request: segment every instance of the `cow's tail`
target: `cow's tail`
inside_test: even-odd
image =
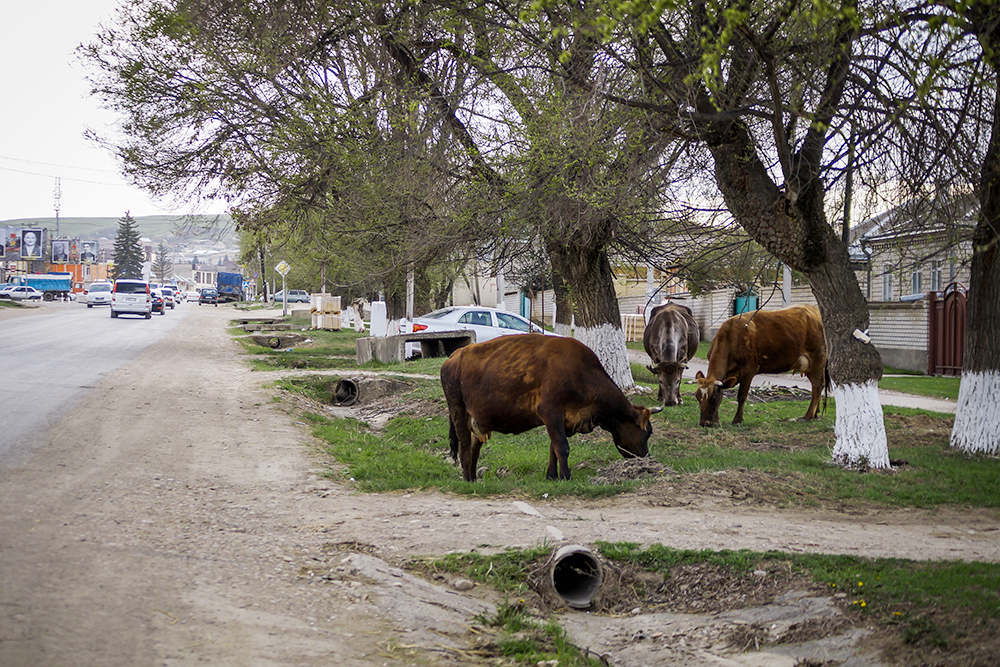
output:
[[[822,414],[824,417],[827,407],[827,402],[832,389],[832,382],[829,371],[829,361],[827,361],[824,368],[824,396],[822,410]]]

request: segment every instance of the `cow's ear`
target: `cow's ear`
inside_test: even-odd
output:
[[[721,385],[728,389],[734,387],[738,382],[738,378],[734,376],[729,376]]]
[[[701,370],[697,370],[695,378],[698,379],[703,379],[706,377],[705,376]]]

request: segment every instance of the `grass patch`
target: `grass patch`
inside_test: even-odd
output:
[[[358,371],[353,354],[356,332],[307,332],[313,341],[286,354],[251,345],[253,359],[263,359],[273,369],[274,359],[303,359],[309,369],[315,364],[344,363],[344,374],[305,375],[283,378],[277,386],[314,403],[316,436],[326,443],[327,452],[342,465],[338,470],[362,490],[373,492],[432,488],[464,495],[510,495],[539,498],[562,495],[600,498],[668,480],[680,493],[730,495],[744,503],[783,507],[934,507],[939,506],[1000,507],[1000,459],[966,456],[948,447],[953,417],[891,406],[884,407],[890,458],[898,463],[893,471],[861,474],[830,465],[836,404],[831,398],[823,418],[810,422],[798,422],[809,403],[805,400],[755,399],[753,393],[746,406],[744,425],[730,426],[736,408],[735,389],[728,392],[720,410],[721,429],[698,428],[698,408],[691,383],[682,384],[683,404],[656,414],[649,452],[667,474],[609,484],[592,484],[590,479],[621,458],[604,430],[570,438],[570,462],[573,478],[568,483],[545,480],[549,448],[548,438],[541,428],[519,435],[496,434],[483,447],[479,465],[485,469],[482,480],[467,484],[450,458],[446,409],[438,377],[444,358],[422,359],[393,365],[370,363],[364,368],[406,383],[407,390],[370,406],[390,418],[382,430],[335,417],[320,405],[328,405],[335,381]],[[643,366],[632,364],[633,375],[645,392],[630,400],[649,406],[656,404],[656,380]],[[899,379],[928,383],[957,378],[915,377]]]
[[[904,375],[888,377],[884,376],[879,382],[880,389],[941,399],[957,400],[959,393],[960,377],[929,376],[923,375]]]
[[[815,595],[830,595],[841,605],[846,625],[878,629],[890,640],[882,646],[892,653],[906,655],[892,664],[925,664],[924,659],[948,650],[956,659],[987,650],[1000,628],[1000,563],[927,562],[902,559],[737,550],[683,550],[660,545],[598,542],[595,550],[615,569],[617,585],[597,598],[595,612],[628,613],[637,608],[647,612],[706,612],[767,604],[788,590],[809,590]],[[543,545],[526,550],[508,549],[498,554],[457,553],[436,559],[411,561],[410,568],[427,572],[451,572],[499,590],[510,602],[499,608],[495,619],[478,619],[483,623],[505,626],[514,636],[525,628],[527,608],[548,609],[552,607],[551,590],[547,594],[541,581],[547,574],[553,547]]]

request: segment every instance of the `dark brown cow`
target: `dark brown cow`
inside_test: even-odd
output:
[[[690,308],[679,304],[669,303],[653,307],[643,335],[644,348],[652,363],[647,369],[659,378],[659,398],[664,406],[673,406],[682,404],[680,389],[683,369],[687,368],[687,361],[697,353],[700,337],[700,331]]]
[[[707,377],[700,371],[695,375],[698,386],[696,397],[700,404],[700,426],[719,426],[718,410],[723,398],[723,388],[731,388],[739,383],[737,411],[732,423],[737,425],[743,421],[744,404],[754,376],[759,373],[779,373],[795,371],[808,376],[812,387],[812,398],[804,419],[815,419],[824,387],[829,389],[826,347],[820,313],[815,305],[799,305],[776,311],[757,311],[732,317],[723,323],[712,342],[709,352],[709,363]]]
[[[570,479],[568,436],[590,432],[598,426],[611,433],[615,445],[624,457],[645,457],[648,453],[648,440],[652,432],[649,409],[632,405],[611,379],[592,350],[574,339],[536,334],[502,336],[486,342],[469,345],[454,352],[441,368],[442,387],[449,409],[449,434],[452,457],[460,461],[465,481],[475,481],[481,446],[494,432],[516,434],[544,425],[551,440],[547,479]]]

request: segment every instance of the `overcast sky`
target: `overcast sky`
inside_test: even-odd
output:
[[[78,60],[74,49],[82,42],[90,41],[99,23],[112,21],[118,0],[43,0],[39,2],[8,3],[0,29],[0,77],[4,97],[0,109],[0,221],[36,217],[55,217],[55,178],[61,178],[60,217],[121,217],[127,209],[136,216],[193,212],[183,208],[172,208],[172,201],[157,202],[129,186],[120,177],[113,157],[82,137],[87,127],[102,133],[116,122],[89,97],[82,64]],[[224,212],[221,206],[215,211],[201,209],[195,212]]]

